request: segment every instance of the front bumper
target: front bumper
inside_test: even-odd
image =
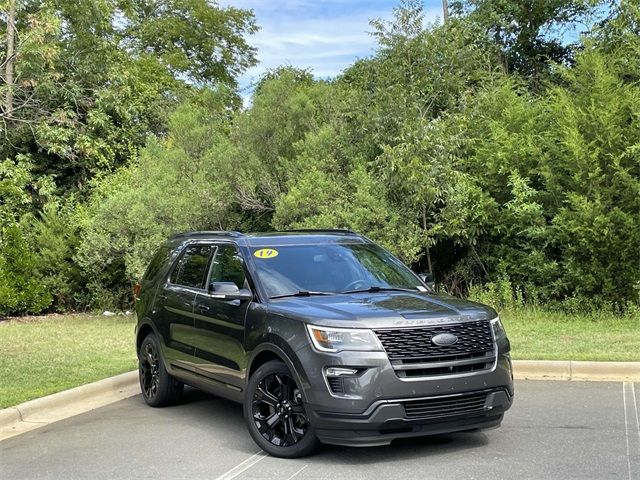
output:
[[[370,446],[387,444],[397,438],[420,436],[476,429],[497,427],[501,422],[504,414],[511,406],[514,392],[511,361],[507,352],[500,352],[492,369],[466,374],[413,378],[402,378],[397,375],[384,352],[343,352],[336,354],[320,353],[308,346],[296,351],[304,372],[301,379],[309,418],[320,440],[325,443],[353,446]],[[487,392],[485,407],[472,412],[458,413],[454,410],[436,418],[410,418],[405,409],[405,403],[425,400],[438,402],[444,399],[479,392]],[[362,372],[357,376],[344,379],[344,392],[340,394],[331,391],[324,374],[325,369],[330,366],[357,368]]]
[[[408,418],[405,409],[405,403],[423,400],[430,401],[442,401],[455,396],[443,396],[379,401],[375,403],[364,414],[346,414],[337,412],[315,411],[311,412],[311,421],[320,440],[325,443],[349,446],[373,446],[389,444],[393,439],[448,433],[478,429],[494,428],[500,425],[505,411],[511,407],[513,397],[504,389],[486,390],[486,400],[482,409],[474,412],[446,414],[431,418]]]

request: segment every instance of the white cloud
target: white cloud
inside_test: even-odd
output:
[[[239,79],[244,95],[249,95],[249,85],[257,80],[266,71],[282,65],[290,65],[301,68],[309,68],[316,77],[323,78],[334,77],[356,60],[373,54],[376,46],[375,40],[369,33],[372,29],[369,24],[370,20],[376,18],[391,19],[393,9],[400,0],[226,0],[220,4],[255,10],[256,21],[261,30],[247,40],[258,49],[257,57],[260,63]],[[427,10],[425,16],[428,21],[435,19],[438,10]]]
[[[286,63],[303,68],[311,68],[314,74],[320,77],[335,76],[356,58],[370,55],[375,45],[373,39],[368,33],[369,28],[368,23],[370,18],[382,15],[372,12],[372,15],[328,15],[323,18],[293,18],[288,15],[261,20],[257,15],[257,20],[262,29],[250,39],[251,44],[257,46],[259,65],[251,70],[248,75],[258,76],[266,70]]]

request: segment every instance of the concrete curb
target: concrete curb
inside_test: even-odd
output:
[[[8,438],[42,426],[104,406],[140,393],[137,371],[131,371],[123,374],[26,402],[16,406],[0,410],[0,441]]]
[[[514,360],[513,364],[514,368],[514,379],[525,379],[597,381],[640,382],[640,362],[603,362],[581,361],[548,361],[526,360]]]
[[[0,441],[5,439],[118,401],[140,393],[137,370],[23,403],[17,406],[0,410]],[[640,382],[640,362],[605,362],[514,360],[514,379],[542,380],[607,381],[628,382]]]

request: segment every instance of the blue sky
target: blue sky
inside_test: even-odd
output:
[[[375,42],[370,33],[369,20],[373,18],[391,19],[393,8],[399,4],[399,0],[224,0],[219,3],[253,10],[258,24],[262,28],[258,33],[248,39],[250,44],[258,48],[258,59],[260,63],[245,74],[240,80],[241,87],[246,87],[259,78],[266,70],[282,65],[291,65],[303,68],[310,68],[315,76],[321,78],[334,77],[356,59],[370,56],[375,48]],[[441,17],[442,0],[424,0],[426,21],[434,21],[436,16]],[[250,93],[245,90],[242,95],[246,97]]]

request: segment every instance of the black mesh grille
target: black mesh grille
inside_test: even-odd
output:
[[[408,401],[403,403],[405,410],[406,417],[411,419],[420,418],[430,418],[447,417],[476,412],[480,412],[484,410],[488,392],[479,392],[467,394],[453,396],[412,401]]]
[[[425,361],[438,361],[443,357],[473,354],[483,352],[493,351],[493,340],[490,321],[474,321],[451,325],[442,325],[418,328],[386,330],[376,330],[376,333],[388,355],[390,360],[410,361],[419,359]],[[454,345],[440,346],[432,343],[431,338],[441,333],[449,333],[457,336],[458,340]]]

